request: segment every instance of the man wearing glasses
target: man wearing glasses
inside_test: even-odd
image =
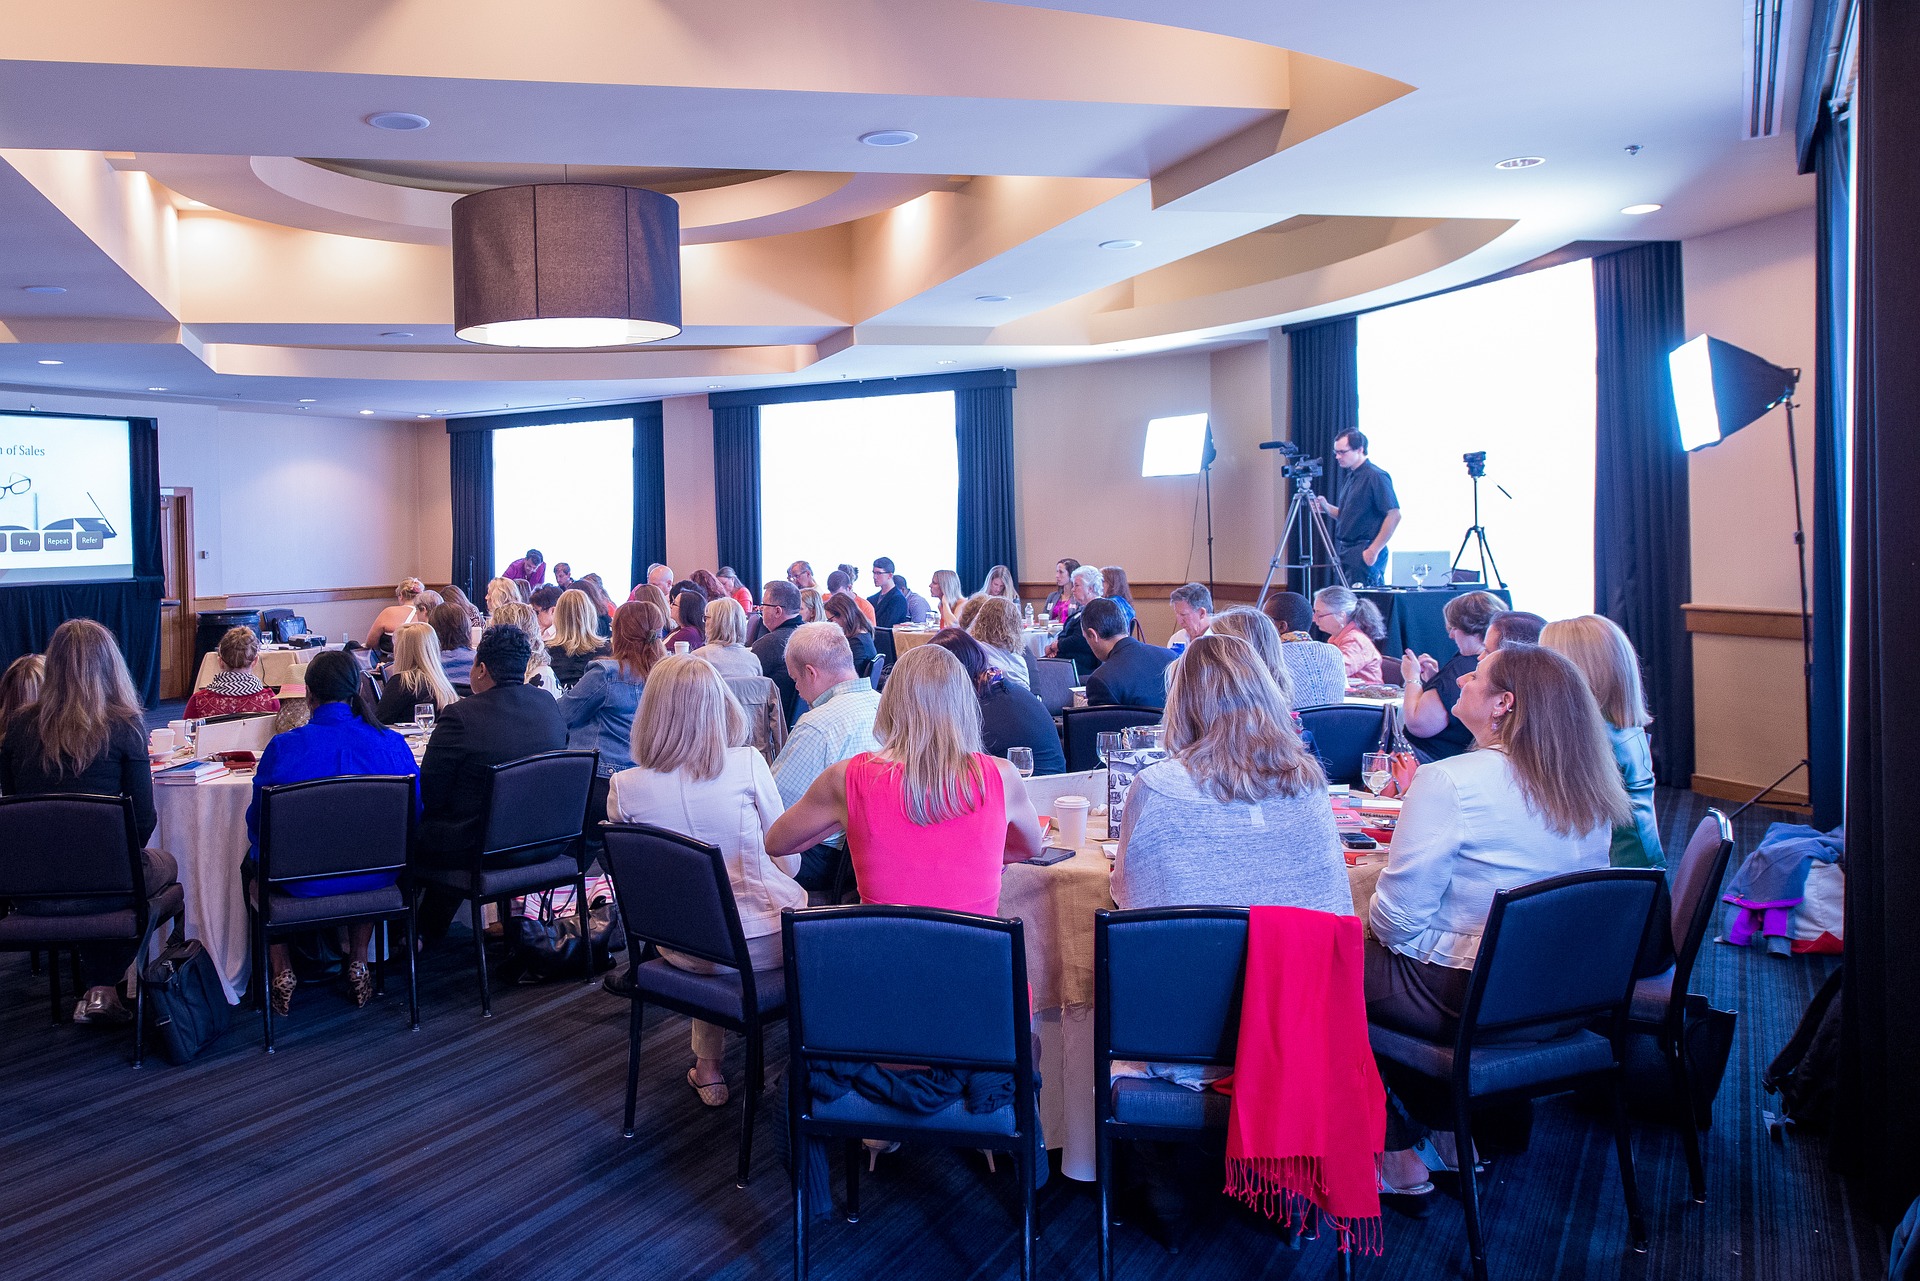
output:
[[[817,588],[813,570],[809,562],[800,560],[792,563],[788,568],[786,576],[789,583],[799,590]]]
[[[779,691],[787,724],[793,724],[798,704],[797,689],[786,662],[786,646],[800,623],[800,607],[799,590],[789,582],[776,580],[765,583],[758,612],[765,631],[751,646],[751,651],[760,661],[764,674],[770,678]]]
[[[1385,549],[1402,516],[1390,476],[1367,458],[1367,439],[1359,430],[1348,430],[1335,438],[1334,459],[1344,475],[1340,503],[1336,506],[1323,495],[1315,499],[1320,512],[1335,518],[1335,540],[1342,580],[1352,586],[1379,586],[1384,584],[1386,566]]]

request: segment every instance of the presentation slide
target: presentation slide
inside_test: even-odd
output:
[[[132,577],[134,559],[129,427],[125,420],[65,417],[37,414],[0,414],[0,585],[120,580]]]

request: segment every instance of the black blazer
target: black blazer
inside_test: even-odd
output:
[[[501,685],[456,701],[440,711],[422,762],[421,787],[424,812],[417,835],[423,849],[441,855],[465,853],[477,847],[483,838],[488,785],[487,767],[568,746],[567,726],[555,698],[537,685]]]
[[[913,611],[904,591],[897,582],[885,593],[876,593],[866,599],[875,609],[874,627],[879,628],[888,628],[913,621]]]
[[[1075,609],[1070,612],[1056,640],[1056,657],[1073,660],[1077,676],[1083,679],[1100,664],[1084,637],[1081,610]]]
[[[1164,709],[1166,698],[1166,669],[1175,657],[1172,651],[1122,636],[1106,658],[1086,681],[1088,706],[1105,705],[1133,706]]]
[[[786,648],[794,632],[800,626],[797,614],[755,641],[749,649],[760,660],[763,672],[773,682],[781,697],[783,712],[789,725],[793,723],[797,715],[798,693],[785,661]]]
[[[1066,767],[1059,733],[1051,716],[1038,698],[1018,682],[1001,679],[992,682],[980,695],[983,746],[990,754],[1004,758],[1012,746],[1024,746],[1034,749],[1035,776],[1065,773]]]
[[[0,790],[7,795],[29,795],[50,793],[116,795],[132,798],[136,833],[143,846],[150,840],[157,825],[151,770],[148,761],[145,735],[140,727],[129,722],[113,726],[105,750],[77,773],[46,769],[42,760],[37,718],[29,714],[15,717],[0,749]]]

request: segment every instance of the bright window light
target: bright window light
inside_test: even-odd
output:
[[[1517,607],[1554,619],[1594,612],[1593,527],[1595,479],[1596,354],[1591,266],[1581,261],[1362,315],[1358,322],[1360,423],[1369,440],[1369,458],[1392,475],[1404,517],[1388,550],[1456,549],[1473,521],[1473,489],[1461,455],[1486,450],[1486,477],[1480,484],[1481,516],[1498,567]],[[1328,488],[1338,503],[1339,480],[1330,474]],[[1479,568],[1470,549],[1462,568]]]
[[[596,571],[615,602],[624,600],[631,587],[633,504],[633,420],[622,418],[613,420],[506,428],[493,431],[494,507],[494,544],[497,563],[476,576],[483,582],[531,548],[540,549],[548,566],[565,561],[576,578]]]
[[[1148,424],[1141,473],[1143,477],[1194,475],[1201,470],[1208,416],[1204,413],[1150,420]]]
[[[1701,335],[1677,348],[1669,356],[1670,373],[1682,449],[1688,451],[1715,443],[1722,437],[1712,378],[1712,368],[1708,336]]]
[[[934,571],[957,568],[958,467],[954,393],[939,392],[765,405],[760,412],[761,570],[768,580],[780,579],[794,560],[808,560],[822,585],[833,566],[844,561],[860,567],[863,592],[871,594],[870,568],[875,557],[889,556],[910,584],[924,596]],[[758,598],[760,583],[749,586]]]

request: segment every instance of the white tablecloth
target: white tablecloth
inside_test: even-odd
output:
[[[229,1002],[237,1004],[248,985],[249,937],[248,917],[242,889],[241,866],[248,850],[245,813],[251,799],[253,775],[230,775],[194,785],[156,785],[154,789],[158,823],[154,843],[175,857],[185,898],[186,935],[200,941],[217,968]]]

